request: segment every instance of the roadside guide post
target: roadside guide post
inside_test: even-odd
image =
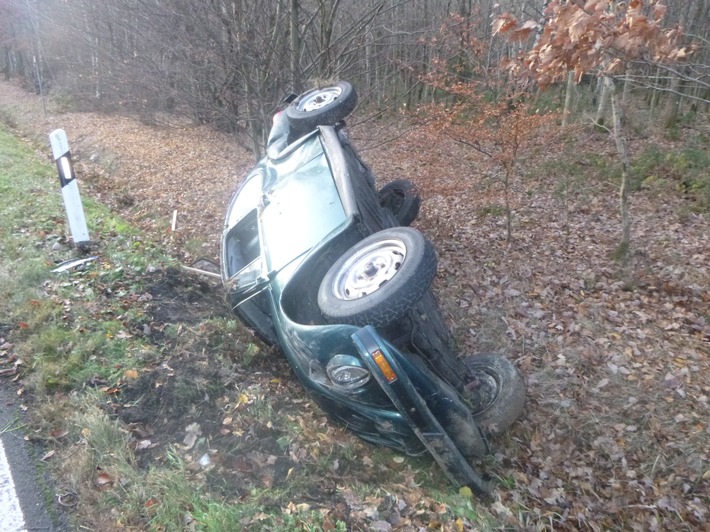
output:
[[[67,217],[73,240],[75,245],[81,248],[89,243],[89,235],[76,177],[74,172],[66,132],[62,129],[57,129],[49,135],[54,160],[57,164],[62,193],[67,213]]]

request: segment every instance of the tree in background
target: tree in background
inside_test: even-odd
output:
[[[337,0],[211,0],[199,3],[182,0],[4,0],[0,5],[0,42],[3,47],[0,66],[6,77],[19,76],[31,81],[33,56],[55,92],[80,109],[136,113],[150,122],[169,114],[180,115],[230,131],[257,153],[265,138],[271,117],[285,95],[334,78],[347,79],[357,86],[363,107],[372,102],[382,111],[406,105],[411,108],[433,94],[419,82],[419,74],[429,72],[437,49],[431,38],[452,11],[470,20],[470,31],[484,41],[491,39],[488,18],[493,12],[494,0],[364,0],[356,3]],[[520,4],[515,13],[538,8],[542,0],[528,0],[523,3],[507,0],[506,5]],[[495,50],[490,58],[494,63],[499,52]]]
[[[501,57],[496,60],[492,42],[476,38],[470,19],[455,15],[443,27],[437,39],[438,55],[433,59],[430,72],[422,77],[423,82],[440,93],[439,101],[426,105],[421,109],[430,117],[429,128],[433,134],[443,134],[492,162],[500,170],[495,179],[503,186],[504,208],[506,216],[506,236],[508,241],[512,240],[513,207],[511,203],[512,188],[516,178],[518,160],[532,140],[544,141],[543,136],[549,139],[550,131],[545,126],[555,118],[553,113],[542,113],[537,109],[529,91],[530,87],[527,78],[510,76]],[[452,176],[453,181],[467,181],[469,176]]]
[[[208,0],[201,2],[182,0],[3,0],[0,4],[0,67],[6,78],[20,76],[29,87],[49,85],[50,90],[79,109],[134,113],[151,122],[175,114],[231,132],[259,156],[271,118],[285,94],[337,78],[347,79],[357,86],[363,108],[376,105],[378,112],[408,107],[452,96],[420,80],[440,67],[434,61],[446,51],[435,37],[452,12],[467,24],[458,36],[463,46],[471,36],[486,47],[476,59],[481,68],[494,72],[501,61],[527,51],[532,42],[521,37],[550,25],[527,23],[516,29],[514,20],[541,20],[547,2],[561,22],[566,15],[575,35],[584,33],[584,21],[563,10],[573,7],[597,13],[600,3],[534,0],[364,0],[356,2],[337,0]],[[686,61],[681,69],[637,58],[628,61],[625,72],[613,71],[614,80],[625,79],[625,88],[647,87],[651,106],[672,120],[690,102],[698,108],[710,100],[709,79],[710,48],[698,44],[693,62]],[[696,43],[710,43],[710,0],[690,0],[669,5],[665,19],[669,23],[686,24]],[[496,38],[489,21],[499,8],[511,14],[498,33],[521,36],[516,42]],[[615,19],[603,20],[612,29],[635,4],[608,3]],[[654,3],[641,10],[651,30],[660,5]],[[465,46],[458,47],[461,56],[450,61],[466,60]],[[644,20],[634,16],[630,23],[641,28]],[[550,56],[539,47],[541,64]],[[552,35],[541,36],[543,41],[553,39]]]
[[[569,72],[573,72],[575,81],[580,82],[583,75],[591,73],[602,77],[604,89],[609,96],[612,112],[612,133],[621,165],[622,175],[619,193],[622,233],[617,255],[623,259],[627,258],[630,245],[630,231],[631,225],[628,202],[629,175],[630,167],[626,141],[622,133],[622,109],[617,92],[615,77],[623,77],[634,64],[640,63],[675,71],[693,52],[692,47],[682,45],[680,28],[663,26],[667,6],[653,0],[646,5],[642,0],[632,0],[627,3],[619,3],[608,0],[569,1],[553,0],[547,6],[545,23],[535,45],[510,63],[512,73],[517,76],[532,76],[542,89],[567,77]],[[519,23],[510,13],[504,13],[494,23],[495,33],[505,35],[517,42],[527,39],[537,26],[534,22]]]
[[[27,86],[34,86],[37,74],[36,68],[42,68],[41,59],[38,63],[35,19],[31,18],[28,8],[28,4],[22,4],[15,2],[1,2],[0,7],[0,47],[2,51],[0,57],[4,79],[8,80],[15,74],[19,74]]]

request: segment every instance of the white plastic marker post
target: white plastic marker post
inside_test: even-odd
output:
[[[57,164],[63,197],[73,241],[78,247],[89,242],[89,235],[77,182],[73,167],[66,132],[62,129],[58,129],[49,134],[53,155]]]

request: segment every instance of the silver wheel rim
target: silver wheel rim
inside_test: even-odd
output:
[[[400,240],[386,240],[374,243],[364,248],[347,260],[338,273],[335,279],[333,290],[336,297],[341,300],[356,300],[371,294],[378,290],[398,273],[406,257],[406,247]]]
[[[341,87],[330,87],[328,88],[319,90],[305,97],[303,101],[299,102],[298,107],[299,111],[310,112],[320,109],[332,103],[341,95],[342,91]]]

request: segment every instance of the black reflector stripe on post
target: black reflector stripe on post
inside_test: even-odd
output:
[[[60,157],[56,162],[58,168],[60,183],[62,187],[64,187],[76,178],[73,168],[71,157],[71,153],[72,152],[68,151]]]
[[[73,167],[66,133],[61,129],[57,129],[49,135],[52,153],[57,165],[61,187],[62,195],[64,200],[69,226],[74,244],[78,245],[89,242],[89,235],[77,182]]]

